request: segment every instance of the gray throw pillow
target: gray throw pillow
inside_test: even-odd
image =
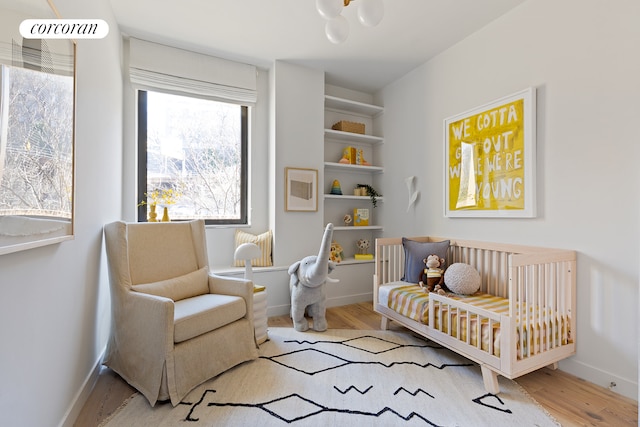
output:
[[[403,237],[402,240],[405,256],[404,276],[401,280],[412,283],[417,283],[421,280],[421,276],[425,266],[424,259],[429,255],[434,254],[443,259],[447,260],[448,251],[450,244],[449,240],[438,242],[420,242],[408,239]]]

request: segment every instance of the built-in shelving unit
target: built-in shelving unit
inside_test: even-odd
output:
[[[376,185],[380,182],[375,180],[385,171],[376,149],[384,143],[384,138],[373,134],[374,120],[384,112],[384,107],[329,95],[325,95],[325,151],[324,174],[325,178],[324,205],[324,215],[325,223],[332,222],[334,226],[334,239],[343,247],[346,258],[341,264],[346,265],[350,264],[371,263],[371,260],[355,260],[354,255],[357,251],[356,242],[360,239],[368,239],[370,243],[369,252],[373,253],[374,249],[375,233],[383,229],[382,225],[376,221],[377,214],[381,208],[380,204],[384,202],[384,197],[377,197],[377,208],[373,207],[369,196],[352,195],[356,184],[368,184],[377,189]],[[368,208],[370,215],[370,225],[362,226],[344,225],[343,220],[344,215],[353,213],[356,208]],[[339,163],[343,149],[352,146],[362,151],[365,159],[370,165],[363,165]],[[365,123],[365,134],[352,133],[331,129],[332,125],[341,120]],[[341,188],[342,195],[330,193],[333,180],[339,180]]]

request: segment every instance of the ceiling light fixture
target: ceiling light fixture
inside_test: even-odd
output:
[[[343,8],[349,5],[353,0],[316,0],[316,7],[320,15],[327,20],[325,27],[325,32],[328,39],[333,43],[338,44],[344,42],[347,38],[349,34],[349,25],[347,19],[341,15]],[[358,8],[357,13],[358,19],[362,25],[372,27],[377,25],[382,20],[384,13],[384,5],[382,0],[358,0]]]

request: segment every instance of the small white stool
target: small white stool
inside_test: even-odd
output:
[[[254,296],[253,300],[254,310],[254,319],[255,335],[257,343],[260,344],[264,343],[268,338],[268,334],[267,329],[268,325],[267,310],[267,294],[265,286],[254,285]]]

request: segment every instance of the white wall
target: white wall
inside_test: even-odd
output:
[[[640,60],[637,49],[640,44],[640,4],[634,0],[607,2],[596,0],[538,0],[527,2],[389,86],[376,95],[384,105],[385,169],[385,235],[393,236],[427,234],[574,249],[578,252],[577,355],[560,364],[562,369],[605,387],[615,381],[614,391],[637,399],[638,315],[639,204],[637,186],[640,176],[637,160],[640,152],[637,124],[640,113]],[[537,87],[537,192],[538,214],[535,219],[453,219],[443,216],[443,119],[530,86]],[[403,181],[409,174],[417,176],[421,198],[412,211],[406,214],[408,193]]]
[[[102,224],[120,218],[122,167],[122,91],[120,67],[120,36],[107,1],[55,0],[59,11],[66,18],[95,18],[107,20],[111,33],[103,40],[79,40],[77,51],[77,91],[75,240],[59,244],[0,256],[0,343],[0,426],[52,426],[61,424],[68,416],[72,423],[76,414],[68,414],[95,365],[106,341],[109,325],[109,302],[106,272],[102,255]]]
[[[322,118],[324,113],[324,73],[282,61],[276,61],[272,70],[271,83],[275,91],[272,101],[274,134],[271,143],[275,147],[272,160],[273,168],[271,172],[275,177],[275,188],[271,188],[271,196],[275,215],[271,219],[274,232],[274,263],[278,265],[288,265],[305,256],[316,254],[319,248],[324,228],[322,199],[319,199],[318,212],[285,212],[285,167],[314,169],[318,170],[318,182],[323,183],[323,139],[324,131]],[[319,185],[320,193],[323,186]]]

